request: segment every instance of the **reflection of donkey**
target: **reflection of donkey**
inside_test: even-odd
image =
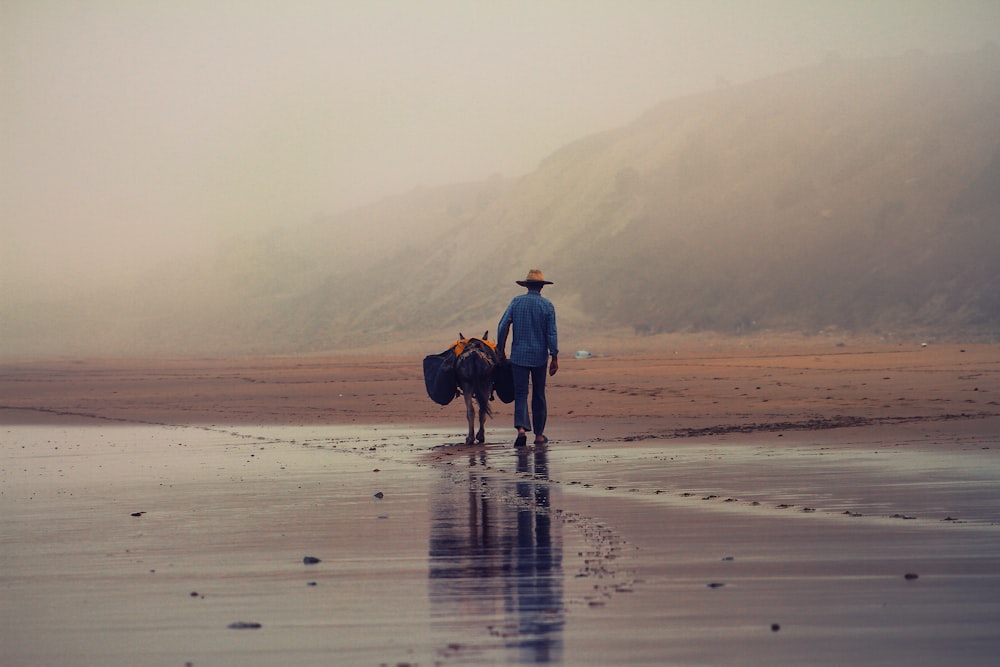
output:
[[[497,362],[496,354],[491,344],[485,342],[488,336],[487,331],[481,339],[461,337],[460,341],[464,346],[455,363],[455,369],[457,384],[465,400],[469,429],[465,444],[471,444],[475,441],[481,443],[485,442],[485,432],[484,427],[486,416],[491,414],[489,403],[493,389],[493,370]],[[479,404],[479,431],[474,435],[475,409],[473,399]]]

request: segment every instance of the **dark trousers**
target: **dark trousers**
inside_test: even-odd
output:
[[[547,419],[547,407],[545,393],[545,389],[547,365],[528,367],[511,364],[514,387],[514,416],[515,428],[523,428],[527,431],[532,431],[537,435],[543,435]],[[532,390],[531,407],[531,413],[529,416],[528,405],[529,376]],[[532,415],[534,419],[534,427],[532,430]]]

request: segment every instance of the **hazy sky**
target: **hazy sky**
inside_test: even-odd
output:
[[[198,247],[230,234],[250,234],[271,226],[298,223],[419,186],[528,173],[553,149],[589,133],[623,125],[662,99],[713,89],[719,76],[735,84],[821,61],[832,50],[845,58],[898,55],[915,48],[932,53],[978,49],[990,40],[1000,43],[1000,2],[961,0],[576,0],[572,1],[356,0],[0,0],[0,289],[8,293],[48,279],[103,272]]]

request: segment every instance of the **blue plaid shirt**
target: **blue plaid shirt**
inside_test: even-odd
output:
[[[530,290],[526,293],[515,297],[510,303],[501,318],[498,327],[498,349],[504,350],[509,329],[513,324],[513,336],[509,358],[511,363],[521,366],[534,367],[547,365],[549,355],[558,355],[558,346],[555,309],[552,303],[539,292]]]

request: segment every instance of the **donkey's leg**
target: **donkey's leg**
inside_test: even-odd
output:
[[[474,432],[475,412],[473,402],[472,391],[465,391],[464,396],[466,407],[468,426],[468,433],[465,444],[470,445],[474,443]]]
[[[486,407],[485,403],[482,399],[478,399],[479,405],[479,429],[476,437],[477,443],[485,443],[485,422],[487,415]]]

